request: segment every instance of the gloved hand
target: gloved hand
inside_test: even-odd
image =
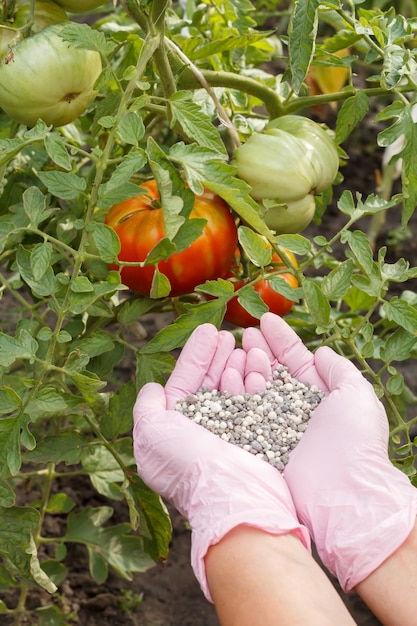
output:
[[[134,452],[139,474],[149,487],[173,504],[182,515],[189,520],[192,533],[191,562],[196,576],[206,597],[211,600],[205,573],[204,559],[209,547],[219,542],[230,530],[242,524],[252,526],[276,535],[292,532],[310,549],[310,540],[307,530],[298,522],[287,484],[276,469],[253,455],[223,440],[174,410],[176,402],[205,385],[222,390],[226,387],[233,393],[239,393],[258,379],[264,380],[270,370],[270,364],[263,351],[256,348],[247,354],[242,350],[234,350],[234,337],[226,331],[218,332],[211,324],[204,324],[196,329],[184,347],[165,388],[155,383],[146,384],[139,393],[134,409]]]
[[[260,330],[250,329],[243,335],[243,345],[247,350],[264,349],[272,365],[277,361],[287,366],[291,374],[304,382],[315,383],[327,394],[313,415],[302,439],[290,456],[284,475],[291,492],[300,521],[307,526],[323,563],[336,575],[343,589],[348,592],[380,566],[407,538],[415,523],[417,511],[417,491],[406,476],[391,463],[387,453],[389,430],[386,414],[371,385],[351,362],[326,347],[319,348],[314,355],[306,349],[296,334],[281,318],[268,313],[261,318]]]

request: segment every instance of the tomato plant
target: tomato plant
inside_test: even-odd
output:
[[[195,220],[202,232],[191,242],[181,228],[174,239],[174,246],[180,249],[157,263],[158,271],[169,279],[169,292],[165,295],[176,296],[192,293],[197,284],[224,276],[230,267],[237,242],[237,232],[233,217],[227,204],[217,195],[205,189],[201,195],[196,196],[189,217],[191,221]],[[166,238],[166,230],[164,216],[156,181],[151,179],[140,186],[145,193],[112,206],[104,222],[114,229],[120,240],[119,261],[145,262],[155,246]],[[155,264],[148,265],[122,266],[121,277],[124,284],[141,295],[150,295],[155,272]]]
[[[399,2],[331,3],[285,1],[277,11],[277,2],[220,0],[203,4],[157,0],[60,0],[67,20],[52,2],[1,0],[2,34],[11,31],[13,43],[8,42],[0,66],[0,567],[0,612],[5,623],[60,624],[72,619],[60,611],[69,607],[78,623],[87,623],[82,602],[65,596],[66,580],[73,576],[72,543],[83,547],[95,585],[103,584],[111,570],[128,582],[168,556],[172,523],[159,498],[138,479],[132,451],[132,409],[139,389],[150,380],[164,384],[174,365],[173,355],[198,325],[209,322],[220,328],[237,304],[256,321],[270,306],[268,295],[294,304],[284,315],[312,350],[324,343],[358,363],[387,408],[390,422],[389,454],[417,486],[415,439],[417,392],[413,371],[417,354],[417,268],[411,237],[417,219],[415,35],[415,17],[402,14]],[[321,81],[320,94],[311,88],[312,67],[334,71],[344,82]],[[236,230],[242,256],[233,276],[227,274],[236,245]],[[286,261],[294,253],[298,265],[271,265],[271,249]],[[138,187],[147,179],[157,180],[160,196],[148,189],[140,196]],[[106,216],[117,205],[127,219],[106,223]],[[79,486],[86,482],[98,498],[84,498]],[[37,21],[43,11],[60,25]],[[134,260],[120,256],[126,241]],[[156,236],[141,225],[145,222],[156,223]],[[209,245],[201,248],[207,219]],[[353,167],[364,176],[343,178]],[[198,215],[192,212],[194,202],[204,206]],[[38,587],[54,595],[49,603]],[[239,346],[241,328],[232,328]],[[29,6],[26,23],[17,22]],[[240,327],[249,321],[235,318]]]
[[[97,95],[94,86],[102,70],[101,56],[97,51],[82,49],[68,44],[61,38],[62,24],[53,24],[41,30],[31,37],[24,39],[11,48],[9,60],[0,64],[0,106],[13,119],[28,126],[34,126],[37,120],[42,119],[47,125],[62,126],[71,122],[87,109]]]

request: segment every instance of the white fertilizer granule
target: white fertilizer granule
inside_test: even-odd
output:
[[[300,440],[307,427],[312,413],[325,395],[315,386],[302,383],[291,376],[286,367],[279,364],[273,374],[273,381],[267,383],[265,391],[252,395],[248,394],[236,395],[203,388],[177,403],[176,409],[192,420],[227,441],[239,446],[271,464],[279,470],[283,470],[290,454]]]

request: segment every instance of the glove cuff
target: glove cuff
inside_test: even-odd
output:
[[[292,532],[298,537],[308,551],[311,552],[310,536],[306,527],[297,522],[295,515],[289,512],[287,517],[283,517],[282,507],[278,510],[253,510],[249,512],[241,513],[229,517],[208,530],[192,532],[191,543],[191,563],[194,573],[207,600],[213,602],[207,582],[205,566],[205,558],[209,548],[222,540],[228,532],[241,525],[252,527],[277,536]]]

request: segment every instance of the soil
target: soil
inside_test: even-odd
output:
[[[164,566],[157,566],[129,581],[123,579],[111,570],[107,581],[101,585],[95,584],[89,575],[87,553],[83,546],[70,545],[66,561],[72,571],[60,590],[60,603],[67,615],[67,623],[82,626],[153,626],[220,626],[214,608],[204,597],[190,567],[190,532],[186,521],[171,508],[173,535],[168,560]],[[370,124],[367,132],[355,133],[345,148],[351,157],[343,172],[345,181],[334,191],[337,200],[343,188],[366,195],[375,192],[377,175],[380,165],[381,154],[370,150],[367,146],[375,146],[376,129]],[[380,623],[355,594],[343,594],[334,578],[330,577],[357,624],[361,626],[375,626]],[[326,235],[335,232],[346,218],[338,212],[334,201],[320,226],[311,226],[303,235],[312,236],[319,232]],[[107,504],[92,488],[86,478],[66,492],[78,502],[95,506]],[[389,248],[389,260],[393,261],[403,255],[417,266],[417,240],[408,237],[400,244]],[[380,242],[386,242],[392,231],[398,232],[400,219],[398,210],[388,212],[387,220],[380,234]],[[404,365],[403,371],[409,385],[417,395],[417,362],[411,361]],[[155,318],[146,315],[143,320],[144,327],[151,336],[162,325],[170,322],[169,316]],[[38,590],[33,590],[30,595],[30,604],[34,607],[50,604],[50,596]],[[115,511],[113,521],[126,521],[128,516],[125,503],[113,503]],[[124,362],[120,367],[120,375],[130,377],[133,370],[132,363]],[[1,623],[7,626],[12,622],[2,615]],[[415,216],[410,225],[413,230],[417,225],[417,220]],[[365,221],[361,228],[368,228]]]

